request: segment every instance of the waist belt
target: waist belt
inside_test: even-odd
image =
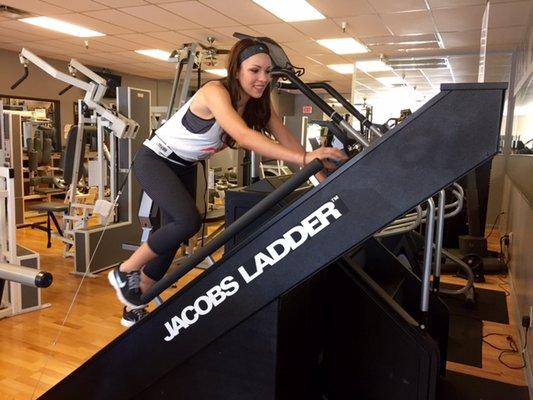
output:
[[[148,147],[154,151],[160,156],[165,158],[173,162],[187,167],[192,166],[197,163],[194,161],[190,161],[184,159],[179,156],[167,146],[165,142],[156,135],[154,135],[151,139],[147,139],[144,143]]]
[[[176,163],[180,164],[184,166],[191,166],[196,164],[196,161],[189,161],[182,158],[177,155],[176,153],[172,152],[168,157],[167,155],[167,159]]]

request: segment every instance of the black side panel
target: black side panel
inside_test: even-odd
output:
[[[365,252],[365,263],[359,263],[367,274],[383,288],[387,291],[388,295],[392,297],[410,317],[420,323],[422,317],[420,312],[421,296],[421,282],[418,276],[406,267],[378,240],[371,238],[364,243],[360,250]],[[428,333],[438,345],[440,353],[440,371],[443,376],[446,370],[447,350],[448,346],[449,314],[447,306],[436,294],[430,293],[429,302]],[[355,259],[358,258],[356,251],[349,256]],[[406,239],[415,235],[405,234]]]
[[[394,308],[384,292],[376,291],[367,283],[372,281],[368,276],[354,274],[351,267],[338,263],[330,266],[329,296],[335,306],[331,310],[324,360],[326,375],[325,391],[329,400],[359,399],[386,400],[426,400],[434,398],[434,385],[437,375],[438,351],[436,344],[426,335],[421,335],[416,325],[401,317]]]
[[[278,313],[279,301],[274,301],[235,328],[206,347],[194,357],[179,365],[144,391],[132,398],[140,400],[209,400],[218,399],[249,400],[252,392],[254,400],[275,400],[276,350],[278,338]]]
[[[134,398],[140,400],[205,400],[220,399],[243,400],[270,400],[319,399],[319,367],[323,336],[325,325],[326,275],[324,271],[311,277],[297,287],[293,288],[221,337],[217,339],[193,357],[170,372]]]

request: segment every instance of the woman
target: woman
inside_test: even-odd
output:
[[[153,138],[146,140],[136,156],[133,170],[143,189],[159,206],[162,216],[162,226],[150,236],[146,242],[125,261],[108,274],[109,280],[121,302],[128,306],[124,308],[123,325],[130,326],[147,314],[140,299],[142,293],[163,277],[167,271],[181,243],[185,242],[200,229],[201,219],[192,195],[195,163],[228,146],[238,145],[267,157],[303,166],[316,158],[322,160],[326,168],[332,169],[336,166],[328,160],[340,162],[348,159],[343,152],[332,148],[323,148],[307,153],[285,126],[271,106],[270,97],[270,75],[272,64],[267,46],[251,39],[243,39],[234,45],[229,55],[227,78],[207,83],[154,134]],[[279,144],[262,134],[263,129],[273,134]]]

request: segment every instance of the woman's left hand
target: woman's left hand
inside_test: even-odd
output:
[[[323,163],[325,168],[328,170],[334,170],[341,164],[348,160],[348,156],[342,151],[338,149],[330,147],[321,147],[309,153],[305,153],[303,159],[303,164],[306,165],[316,158],[320,159]],[[331,161],[336,161],[339,163],[337,164]]]

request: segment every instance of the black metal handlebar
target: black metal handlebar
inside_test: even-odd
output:
[[[16,81],[10,88],[12,90],[13,90],[19,86],[28,76],[29,75],[29,71],[28,66],[24,65],[24,72],[23,76]]]
[[[67,86],[58,93],[59,96],[63,95],[65,93],[70,90],[73,86],[72,84],[71,84]]]
[[[219,235],[205,246],[201,248],[190,256],[186,261],[173,271],[157,282],[145,293],[141,297],[142,303],[146,304],[156,297],[186,274],[206,258],[240,232],[250,225],[254,221],[276,204],[303,184],[313,175],[325,168],[320,160],[316,159],[294,174],[292,178],[287,181],[263,199],[232,224],[226,228],[224,232]]]

